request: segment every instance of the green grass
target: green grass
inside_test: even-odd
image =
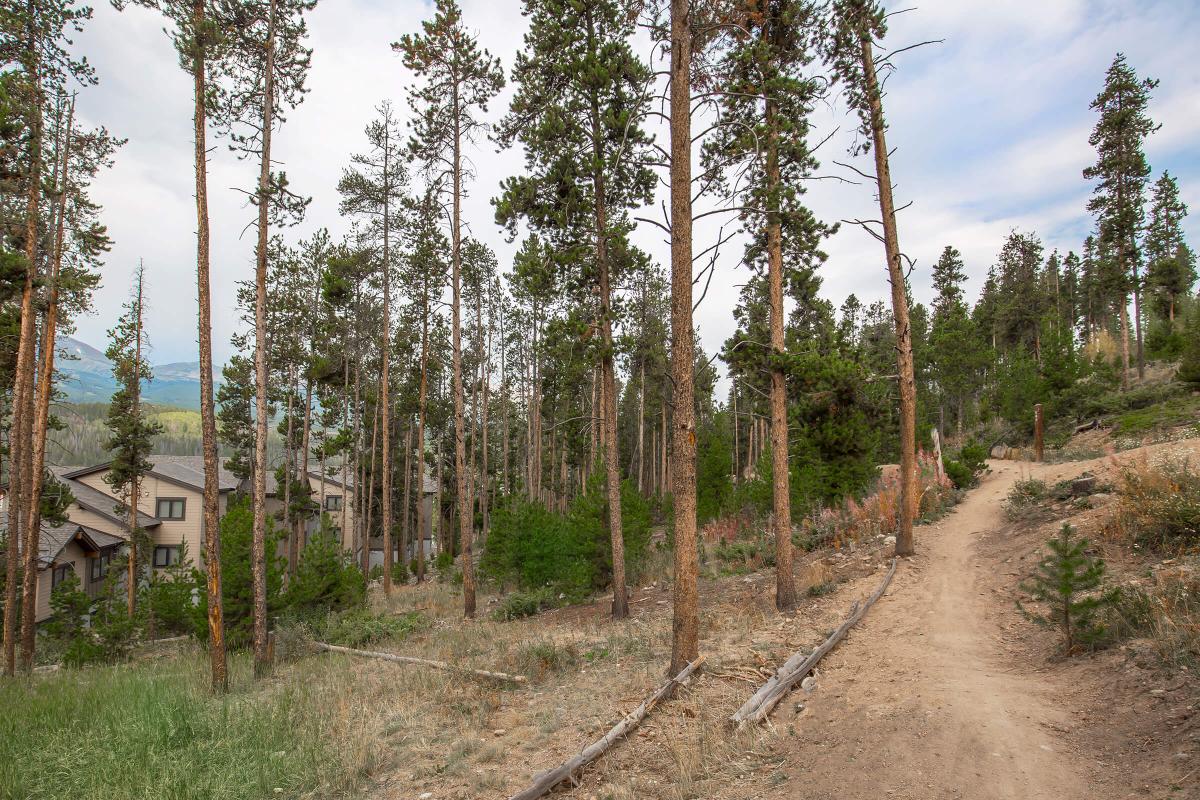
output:
[[[239,656],[232,665],[234,691],[223,697],[212,696],[206,689],[204,656],[195,653],[179,658],[125,666],[63,671],[35,679],[0,682],[0,798],[115,800],[150,798],[223,800],[237,798],[292,797],[311,792],[323,797],[343,795],[352,787],[356,776],[348,774],[322,714],[337,704],[317,680],[251,686],[246,659]]]
[[[1157,405],[1131,410],[1116,416],[1114,434],[1121,436],[1137,436],[1160,430],[1181,426],[1200,421],[1200,398],[1193,394],[1173,397]]]

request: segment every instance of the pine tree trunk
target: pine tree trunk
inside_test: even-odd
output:
[[[49,427],[49,411],[53,387],[59,295],[59,284],[63,255],[67,194],[69,190],[70,153],[72,145],[74,106],[73,99],[68,110],[65,133],[60,125],[58,142],[61,159],[56,168],[54,182],[59,196],[56,210],[55,235],[49,284],[49,294],[42,332],[36,396],[36,410],[31,434],[32,462],[28,483],[30,487],[26,531],[40,531],[42,491],[43,487],[47,438]],[[36,643],[36,626],[35,603],[27,600],[23,606],[22,631],[23,669],[31,671]],[[36,549],[26,553],[26,575],[37,573]]]
[[[375,412],[373,415],[370,468],[369,474],[366,486],[366,508],[364,540],[365,544],[362,559],[364,575],[370,575],[370,547],[371,528],[374,506],[371,500],[374,490],[376,474],[376,456],[378,445],[378,435],[382,410],[377,400]]]
[[[696,534],[696,434],[694,420],[694,351],[692,309],[691,106],[691,59],[692,33],[688,16],[690,0],[670,0],[671,49],[670,60],[670,156],[671,236],[671,317],[674,417],[672,493],[674,505],[674,576],[671,675],[677,674],[698,656],[698,568]]]
[[[392,573],[393,563],[392,534],[393,515],[392,506],[392,476],[391,453],[392,433],[390,415],[390,345],[391,341],[390,288],[390,203],[386,196],[383,205],[383,257],[382,261],[383,311],[383,325],[380,338],[381,358],[380,383],[380,397],[382,444],[381,473],[381,514],[383,557],[383,588],[386,596],[392,593]],[[383,181],[385,188],[390,187],[390,148],[388,127],[384,125],[384,148]]]
[[[5,674],[15,675],[16,661],[17,615],[8,610],[17,606],[18,551],[23,546],[26,565],[32,560],[35,567],[31,578],[27,565],[23,575],[22,598],[26,607],[36,592],[36,558],[39,531],[27,529],[28,516],[24,514],[31,498],[33,392],[35,376],[35,342],[36,334],[34,298],[38,274],[38,229],[42,181],[42,149],[44,96],[41,84],[39,55],[31,20],[27,50],[29,81],[33,88],[34,102],[29,121],[29,166],[25,216],[25,276],[21,296],[18,347],[14,379],[12,424],[10,430],[9,516],[8,525],[8,561],[6,579],[6,608],[4,628]]]
[[[602,165],[606,162],[601,144],[602,128],[598,101],[593,97],[591,112],[591,128],[593,151],[593,187],[595,199],[594,211],[596,230],[596,260],[600,308],[602,413],[607,491],[607,500],[612,562],[612,583],[614,594],[612,609],[613,620],[628,618],[621,502],[621,483],[617,423],[611,270],[608,255],[607,230],[606,183]]]
[[[206,103],[207,93],[204,47],[194,46],[192,58],[194,117],[194,157],[197,230],[198,343],[200,366],[200,405],[204,470],[203,521],[210,665],[213,691],[223,693],[229,688],[225,654],[219,518],[219,476],[211,336],[210,243],[207,191]],[[204,0],[192,0],[192,30],[201,30],[206,26]]]
[[[476,609],[472,534],[471,501],[467,487],[465,439],[465,422],[461,330],[461,132],[459,86],[455,82],[452,87],[453,120],[452,197],[452,350],[453,395],[455,424],[455,466],[459,532],[463,576],[464,616],[473,619]]]
[[[297,537],[297,522],[292,513],[291,500],[291,490],[295,475],[294,452],[294,399],[298,392],[298,371],[294,365],[290,369],[286,415],[287,419],[286,444],[284,450],[284,479],[282,483],[283,495],[283,523],[288,539],[286,545],[287,551],[289,580],[294,579],[298,553],[298,547],[293,547]]]
[[[896,338],[900,410],[900,452],[901,458],[899,526],[897,533],[895,552],[897,556],[913,555],[913,520],[916,502],[915,412],[916,400],[912,340],[907,297],[900,252],[880,89],[877,78],[870,34],[863,32],[859,39],[864,81],[869,106],[878,191],[892,299]]]
[[[482,381],[481,445],[480,488],[479,496],[481,520],[480,543],[486,543],[489,529],[489,499],[488,495],[490,487],[489,466],[489,438],[488,434],[490,381],[492,336],[492,327],[491,310],[489,312],[486,351],[481,369]]]
[[[782,235],[778,196],[781,182],[778,149],[777,112],[773,101],[767,98],[765,103],[766,143],[766,171],[768,204],[766,226],[769,281],[770,325],[770,342],[773,359],[770,369],[770,386],[773,511],[776,557],[776,608],[784,612],[795,607],[796,602],[791,535],[791,520],[786,387],[783,360],[785,353],[784,326]]]
[[[265,60],[262,114],[262,145],[258,191],[258,239],[256,251],[255,362],[256,400],[256,433],[253,502],[253,533],[251,551],[253,610],[253,648],[255,677],[265,677],[271,669],[267,625],[265,539],[266,531],[266,469],[269,414],[268,409],[268,383],[266,329],[267,323],[267,251],[269,236],[270,161],[274,103],[274,75],[276,0],[270,0]]]
[[[410,524],[412,460],[412,426],[406,424],[405,437],[404,478],[400,553],[401,563],[407,567],[410,536]]]
[[[418,489],[417,494],[417,561],[416,580],[418,584],[424,581],[425,565],[425,502],[424,478],[425,474],[425,428],[427,397],[429,297],[428,277],[424,276],[422,284],[422,325],[420,367],[420,377],[418,401],[417,452]]]
[[[1130,362],[1128,296],[1123,294],[1121,298],[1121,305],[1119,314],[1120,324],[1122,367],[1122,387],[1128,391],[1130,384]]]
[[[130,488],[128,529],[129,537],[127,588],[127,612],[130,619],[134,617],[136,609],[138,546],[137,506],[140,500],[140,485],[139,476],[135,473],[132,478]],[[132,399],[132,419],[140,419],[140,371],[142,347],[143,299],[143,277],[139,267],[137,293],[136,338],[134,356],[134,366],[132,383],[129,387]]]

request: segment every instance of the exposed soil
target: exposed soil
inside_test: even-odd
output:
[[[1004,519],[1002,502],[1015,480],[1030,475],[1051,482],[1089,471],[1102,477],[1115,468],[1111,459],[1055,465],[993,461],[991,471],[949,516],[917,530],[918,555],[902,564],[888,592],[820,667],[814,693],[798,692],[780,705],[767,727],[732,732],[725,721],[779,662],[797,650],[813,648],[839,622],[851,603],[877,586],[887,562],[882,540],[848,552],[809,554],[797,566],[801,589],[833,579],[837,592],[809,598],[793,616],[779,617],[770,606],[774,580],[768,572],[701,582],[705,671],[692,685],[654,712],[639,730],[580,776],[580,785],[551,795],[606,800],[653,798],[957,799],[1104,800],[1129,797],[1200,798],[1200,727],[1195,676],[1168,677],[1134,645],[1064,660],[1055,655],[1056,635],[1033,626],[1014,608],[1020,580],[1034,564],[1040,547],[1061,519],[1014,526]],[[376,797],[505,798],[521,788],[533,773],[551,767],[593,740],[660,683],[669,645],[670,589],[655,584],[634,593],[631,621],[616,625],[606,620],[606,603],[563,609],[510,625],[505,632],[573,644],[577,651],[606,654],[524,690],[499,693],[461,686],[462,703],[486,703],[487,712],[473,716],[474,751],[493,755],[466,760],[460,769],[428,768],[412,762],[378,782]],[[1165,448],[1198,450],[1191,442],[1156,446],[1120,456],[1133,459]],[[1114,572],[1137,567],[1106,551]],[[1071,512],[1097,518],[1104,510]]]

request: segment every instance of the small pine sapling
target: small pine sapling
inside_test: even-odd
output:
[[[1058,535],[1047,542],[1049,550],[1038,563],[1038,571],[1021,585],[1022,589],[1047,607],[1045,615],[1030,611],[1018,601],[1017,606],[1026,617],[1041,625],[1061,628],[1064,636],[1064,654],[1070,654],[1080,649],[1093,649],[1101,643],[1106,633],[1106,627],[1098,617],[1100,612],[1117,600],[1119,590],[1100,591],[1105,573],[1105,561],[1087,553],[1089,540],[1076,538],[1074,529],[1065,522]]]

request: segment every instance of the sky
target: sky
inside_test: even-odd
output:
[[[897,204],[913,203],[899,217],[901,249],[916,262],[910,279],[917,301],[929,301],[930,267],[946,244],[960,249],[967,265],[969,295],[973,298],[1009,231],[1037,232],[1050,250],[1078,250],[1093,223],[1085,208],[1091,189],[1080,173],[1095,159],[1087,140],[1096,118],[1089,107],[1116,52],[1122,51],[1140,76],[1160,79],[1148,112],[1162,126],[1145,145],[1155,178],[1165,169],[1179,179],[1183,198],[1194,210],[1185,227],[1193,248],[1200,244],[1200,62],[1193,54],[1200,37],[1200,4],[1190,0],[913,0],[913,9],[893,17],[887,43],[892,49],[930,40],[942,41],[898,55],[885,100]],[[129,140],[92,188],[115,243],[107,258],[92,314],[79,320],[77,338],[103,349],[139,258],[146,263],[149,287],[148,329],[154,363],[197,360],[191,85],[155,12],[135,7],[119,13],[102,1],[75,46],[93,63],[101,83],[80,93],[79,117]],[[431,15],[431,4],[422,0],[322,0],[308,19],[313,56],[307,97],[275,134],[275,166],[287,171],[292,188],[313,198],[304,223],[284,233],[293,242],[324,226],[337,237],[350,227],[337,210],[336,184],[352,153],[365,150],[364,128],[385,99],[407,115],[406,89],[411,78],[389,45]],[[258,166],[237,159],[223,141],[210,135],[209,193],[212,234],[213,341],[218,364],[230,355],[229,336],[237,324],[235,284],[253,276],[253,212],[241,191],[253,187]],[[804,197],[820,220],[879,218],[873,188],[832,178],[857,178],[842,166],[857,123],[834,97],[815,112],[813,143],[832,136],[817,152],[823,164]],[[822,294],[838,306],[851,291],[866,303],[889,296],[882,245],[854,225],[844,225],[826,243]],[[516,248],[495,224],[490,202],[503,179],[522,170],[522,154],[484,141],[468,154],[475,175],[463,208],[469,234],[491,245],[507,268]],[[734,330],[732,310],[748,273],[740,264],[740,246],[726,245],[696,319],[705,351],[713,353]],[[526,27],[518,0],[462,0],[465,20],[486,47],[510,69]],[[635,240],[665,267],[670,253],[660,231],[644,223]],[[713,243],[721,217],[710,217],[695,228],[696,252]],[[488,107],[491,121],[503,115],[512,93],[511,85]],[[638,41],[635,48],[649,60],[650,43]]]

